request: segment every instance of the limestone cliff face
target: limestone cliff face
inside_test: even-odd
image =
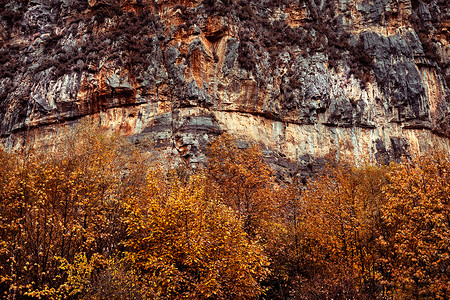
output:
[[[150,141],[192,163],[203,161],[202,148],[213,138],[225,130],[258,142],[267,149],[266,153],[275,164],[303,166],[334,149],[358,155],[367,153],[379,160],[397,159],[401,154],[422,152],[438,145],[450,151],[450,44],[450,8],[447,0],[422,1],[418,0],[257,0],[0,0],[0,132],[3,144],[10,148],[20,147],[25,142],[48,143],[61,127],[84,118],[132,136],[139,142]]]

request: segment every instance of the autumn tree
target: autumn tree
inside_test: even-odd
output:
[[[302,194],[300,205],[303,212],[302,219],[295,229],[299,230],[300,244],[301,250],[302,278],[300,282],[299,293],[320,294],[322,298],[375,297],[381,293],[379,266],[377,265],[378,253],[376,247],[377,231],[380,221],[380,208],[382,201],[382,189],[386,176],[385,167],[367,166],[357,167],[350,161],[340,161],[329,162],[314,179],[309,182]]]
[[[3,293],[12,297],[22,295],[56,298],[71,293],[70,288],[64,285],[67,275],[60,267],[64,263],[73,263],[76,256],[82,252],[89,258],[96,253],[106,257],[114,253],[125,232],[120,221],[122,206],[121,201],[123,197],[131,192],[132,181],[138,180],[139,175],[133,175],[133,155],[124,155],[121,146],[124,142],[118,137],[110,135],[103,131],[90,129],[85,125],[65,134],[64,140],[52,150],[30,150],[16,160],[9,168],[8,182],[1,183],[4,187],[1,215],[2,257],[2,271]],[[2,169],[8,168],[8,162],[2,162]]]
[[[127,204],[127,215],[125,219],[128,237],[124,243],[126,252],[124,258],[138,274],[146,297],[153,299],[159,298],[172,299],[188,298],[193,299],[256,299],[263,291],[259,283],[267,274],[268,261],[261,246],[250,240],[244,229],[244,225],[239,216],[225,204],[218,194],[208,193],[208,182],[205,176],[200,174],[190,177],[187,181],[173,172],[166,173],[154,169],[148,176],[147,190],[144,197],[130,198]]]
[[[271,259],[270,274],[263,283],[267,290],[264,297],[288,297],[292,284],[292,269],[298,270],[297,265],[301,249],[300,240],[293,237],[300,231],[291,229],[300,225],[299,206],[294,203],[298,203],[299,189],[295,185],[284,182],[277,182],[272,169],[265,160],[261,150],[258,146],[253,144],[245,148],[239,148],[235,139],[227,134],[223,134],[213,142],[207,150],[208,158],[207,176],[209,183],[208,188],[210,192],[219,195],[224,204],[233,209],[244,222],[246,231],[251,239],[260,243],[264,248],[264,253]],[[299,248],[293,249],[295,243]]]
[[[272,169],[268,165],[264,160],[261,150],[257,145],[252,145],[247,149],[240,149],[236,146],[236,142],[229,134],[224,134],[213,142],[207,150],[208,160],[208,167],[207,172],[213,193],[217,193],[225,203],[237,212],[243,217],[245,230],[252,236],[263,235],[270,226],[277,204],[275,195],[277,187]]]
[[[382,206],[382,213],[383,225],[379,238],[380,251],[384,253],[382,262],[385,275],[384,279],[391,284],[390,295],[396,299],[447,299],[450,295],[450,160],[448,154],[438,152],[431,155],[426,155],[412,161],[393,165],[392,170],[389,174],[389,182],[384,188],[385,201]]]
[[[21,153],[8,153],[0,149],[0,292],[5,299],[39,298],[52,299],[257,299],[380,299],[448,299],[450,292],[450,195],[450,158],[443,152],[385,166],[357,163],[347,159],[331,160],[304,185],[277,181],[258,146],[254,145],[241,149],[232,137],[224,133],[208,147],[208,165],[203,169],[171,168],[169,163],[155,165],[151,158],[123,138],[100,129],[93,129],[86,123],[68,130],[51,148],[25,150]]]
[[[2,293],[2,297],[6,297],[16,269],[16,260],[11,251],[15,245],[10,241],[13,241],[19,229],[17,225],[13,224],[10,224],[10,220],[15,217],[15,211],[19,209],[20,204],[15,202],[14,199],[18,197],[17,192],[17,183],[16,170],[18,162],[15,156],[8,153],[1,148],[0,149],[0,239],[0,290]]]
[[[300,274],[294,293],[299,297],[340,298],[376,298],[389,297],[395,299],[447,299],[449,294],[449,226],[449,160],[447,154],[437,153],[390,166],[356,165],[350,162],[336,161],[326,166],[318,176],[309,182],[300,198],[300,222],[291,226],[292,238],[285,241],[286,246],[295,239],[295,247],[289,248],[298,250],[286,256],[287,266],[297,266],[298,271],[290,274]],[[288,259],[300,255],[295,265]]]

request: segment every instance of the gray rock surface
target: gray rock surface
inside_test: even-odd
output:
[[[267,159],[280,168],[307,170],[311,162],[335,150],[354,156],[368,155],[383,163],[440,146],[449,151],[450,123],[450,48],[448,40],[450,10],[443,1],[376,0],[288,1],[231,1],[225,6],[222,1],[123,1],[85,1],[79,0],[17,1],[3,0],[0,10],[0,136],[6,148],[16,149],[27,143],[52,143],[47,133],[85,118],[130,135],[141,142],[152,143],[180,159],[193,164],[204,163],[204,149],[211,140],[224,131],[236,134],[244,141],[256,141],[266,149]]]

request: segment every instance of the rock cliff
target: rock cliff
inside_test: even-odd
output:
[[[233,133],[262,144],[268,157],[275,165],[307,168],[313,160],[335,149],[354,155],[369,155],[380,161],[396,160],[403,154],[424,152],[434,147],[441,147],[450,151],[450,8],[447,0],[421,1],[417,0],[187,0],[0,0],[0,131],[2,143],[10,149],[19,148],[25,143],[50,143],[60,128],[84,118],[130,135],[139,143],[150,142],[194,164],[204,159],[202,150],[211,139],[225,131]]]

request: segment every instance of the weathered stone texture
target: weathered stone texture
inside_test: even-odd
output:
[[[199,1],[49,0],[2,1],[0,7],[0,132],[3,144],[10,148],[20,147],[26,142],[47,143],[60,127],[86,118],[129,135],[140,141],[154,141],[155,145],[193,164],[204,161],[203,150],[210,140],[222,132],[227,131],[261,143],[267,150],[268,159],[284,168],[291,164],[301,167],[337,148],[354,156],[368,154],[382,162],[397,159],[402,155],[426,151],[437,146],[450,150],[450,75],[449,42],[450,11],[446,1],[396,0],[259,1],[209,0]]]

